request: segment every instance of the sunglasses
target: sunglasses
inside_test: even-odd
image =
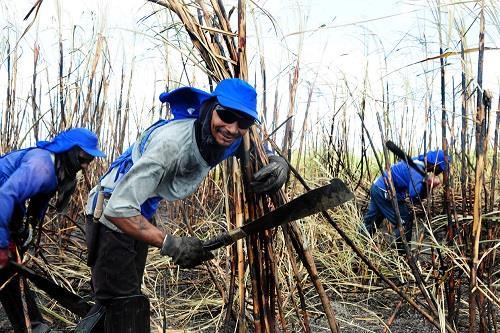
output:
[[[231,123],[237,122],[240,129],[247,129],[255,123],[255,119],[251,117],[246,116],[239,112],[229,109],[223,107],[218,104],[215,109],[220,119],[224,122],[228,124],[233,124]]]

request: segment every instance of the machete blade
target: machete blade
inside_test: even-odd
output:
[[[338,206],[354,198],[353,194],[348,188],[342,180],[335,178],[329,184],[310,191],[294,199],[272,211],[240,227],[221,234],[204,242],[203,247],[207,250],[213,250],[232,243],[237,240],[252,234],[276,227],[283,224],[315,214]]]
[[[393,153],[401,160],[405,162],[422,176],[424,177],[428,176],[426,172],[416,165],[412,158],[412,157],[407,154],[393,142],[389,140],[386,143],[386,147]]]
[[[296,198],[255,220],[240,227],[244,233],[248,235],[256,232],[273,228],[283,224],[309,216],[333,208],[350,200],[355,197],[347,187],[344,182],[339,179],[333,179],[330,184],[321,187],[310,191]]]

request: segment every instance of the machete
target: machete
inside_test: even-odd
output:
[[[296,220],[333,208],[354,198],[353,194],[341,180],[335,178],[329,184],[310,191],[294,199],[272,211],[238,228],[220,234],[204,242],[203,246],[205,250],[214,250],[231,244],[238,240],[250,235]]]
[[[386,147],[393,153],[401,160],[404,161],[411,167],[421,175],[424,177],[428,176],[427,175],[420,167],[416,165],[412,158],[402,150],[393,142],[389,140],[389,141],[386,142]]]
[[[92,306],[81,297],[45,278],[37,274],[30,269],[18,263],[11,260],[9,264],[15,271],[24,276],[34,283],[35,286],[44,291],[51,297],[57,301],[62,306],[73,313],[81,317],[85,317]]]

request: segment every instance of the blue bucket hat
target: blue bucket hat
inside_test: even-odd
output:
[[[77,146],[89,154],[95,157],[104,157],[107,155],[101,151],[98,146],[98,139],[96,134],[89,130],[84,128],[74,128],[62,132],[56,136],[50,141],[38,141],[35,145],[39,148],[45,149],[54,153],[61,153],[69,150],[75,146]]]
[[[437,150],[433,151],[429,151],[424,157],[424,155],[419,155],[417,159],[423,162],[425,162],[425,157],[426,155],[427,161],[427,163],[433,165],[438,168],[443,172],[447,170],[447,165],[446,161],[450,164],[452,163],[452,159],[450,155],[447,155],[445,161],[445,154],[443,150]]]
[[[168,102],[170,105],[175,116],[177,110],[181,114],[187,110],[190,113],[198,111],[201,104],[209,98],[216,97],[219,104],[225,107],[237,110],[244,113],[258,121],[257,104],[257,94],[254,88],[246,82],[240,79],[233,78],[220,81],[212,94],[192,87],[185,87],[176,89],[170,92],[164,92],[159,96],[161,103]]]

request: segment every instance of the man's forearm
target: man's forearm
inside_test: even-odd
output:
[[[166,233],[157,228],[141,215],[130,217],[125,218],[117,217],[113,217],[105,216],[107,219],[117,226],[121,231],[130,236],[136,239],[156,247],[161,248]]]

